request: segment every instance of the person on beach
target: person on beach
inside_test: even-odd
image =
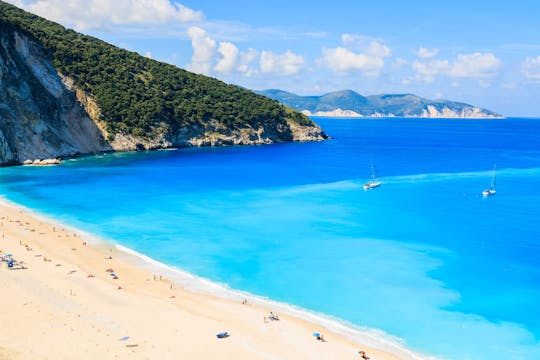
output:
[[[360,351],[358,352],[361,357],[366,360],[371,359],[366,355],[365,351]]]
[[[278,316],[272,312],[270,312],[270,316],[269,314],[268,319],[273,320],[279,320]]]

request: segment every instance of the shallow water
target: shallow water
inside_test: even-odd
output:
[[[376,328],[403,339],[409,348],[447,358],[483,359],[495,356],[519,359],[540,358],[540,231],[537,227],[540,211],[540,119],[481,120],[368,119],[360,120],[323,118],[317,120],[334,139],[326,142],[281,144],[265,146],[210,148],[106,155],[68,161],[57,167],[21,167],[0,169],[0,190],[7,198],[167,263],[238,289],[335,316],[361,326]],[[384,185],[372,191],[364,191],[361,186],[370,177],[370,163],[375,163]],[[497,164],[497,195],[484,199],[480,192],[490,183],[492,164]]]

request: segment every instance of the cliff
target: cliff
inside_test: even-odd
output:
[[[125,151],[190,146],[237,145],[263,144],[287,141],[310,141],[327,139],[326,134],[307,117],[272,100],[236,86],[155,61],[113,46],[102,41],[73,31],[0,1],[0,165],[18,164],[28,160],[75,156],[106,151]]]
[[[66,86],[52,64],[47,60],[42,48],[26,36],[16,31],[8,31],[2,28],[0,32],[0,164],[16,164],[28,159],[39,159],[70,156],[111,150],[97,126],[90,118],[76,98],[76,94]]]
[[[432,118],[501,118],[502,116],[492,111],[468,104],[445,100],[432,100],[409,94],[390,94],[363,96],[351,90],[338,91],[318,96],[301,96],[280,90],[264,90],[257,93],[270,97],[309,116],[358,117],[409,117]]]

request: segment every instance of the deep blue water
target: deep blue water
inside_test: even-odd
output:
[[[7,198],[170,264],[235,288],[345,319],[359,326],[376,328],[403,339],[408,348],[448,358],[483,359],[491,358],[540,359],[540,119],[475,120],[377,119],[369,120],[319,119],[319,123],[334,139],[326,142],[278,144],[266,146],[209,148],[106,155],[68,161],[57,167],[21,167],[0,169],[0,192]],[[366,192],[360,187],[369,178],[372,161],[384,181],[380,188]],[[497,194],[484,200],[480,192],[490,183],[492,165],[497,164]]]

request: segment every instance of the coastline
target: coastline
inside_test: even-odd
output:
[[[202,359],[219,355],[226,358],[278,358],[282,359],[335,358],[359,358],[358,351],[363,350],[373,359],[416,359],[424,357],[407,350],[397,342],[376,330],[356,329],[336,319],[232,289],[155,261],[122,246],[107,242],[56,221],[0,197],[0,220],[3,237],[1,249],[14,255],[16,260],[23,261],[25,269],[17,271],[2,271],[1,286],[13,301],[0,305],[0,324],[11,331],[0,334],[0,358],[15,359],[59,357],[91,358],[104,355],[122,358],[169,358],[182,357]],[[278,312],[281,321],[262,321],[270,311]],[[312,335],[314,331],[323,333],[327,342],[315,341]],[[221,331],[227,331],[232,335],[226,339],[216,339],[215,334]],[[104,269],[113,269],[119,279],[113,279]]]
[[[411,116],[397,116],[392,114],[368,115],[354,114],[356,115],[333,115],[319,114],[315,113],[308,116],[311,118],[328,118],[351,119],[382,119],[386,118],[399,119],[447,119],[480,120],[504,120],[509,118],[505,116],[480,116],[476,117],[472,116]]]

